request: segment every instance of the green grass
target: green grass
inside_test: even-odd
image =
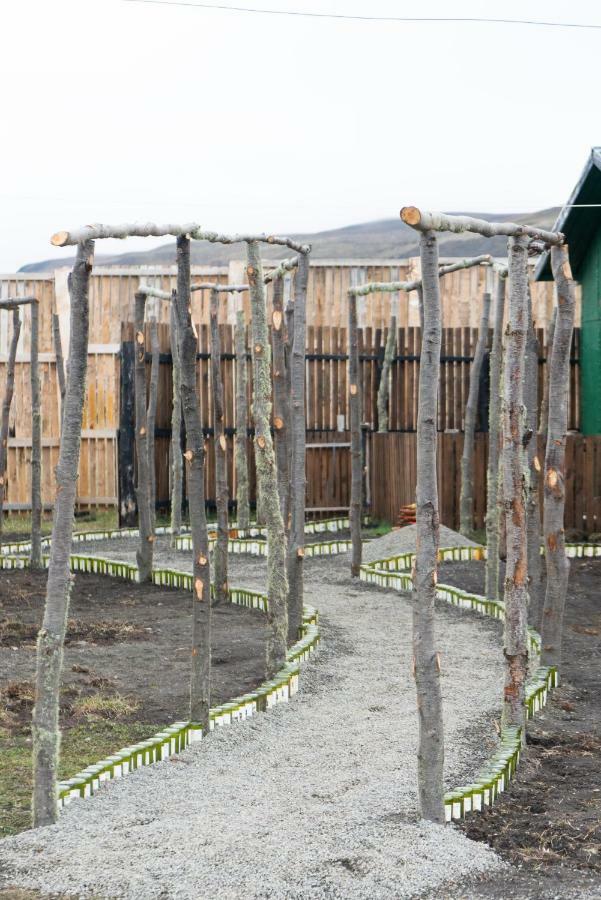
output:
[[[28,732],[16,733],[0,728],[0,836],[12,835],[31,827],[30,808],[32,785],[31,741]],[[87,766],[113,753],[120,748],[146,739],[159,730],[165,724],[124,724],[96,719],[69,729],[62,734],[59,779],[70,777]]]
[[[367,528],[364,528],[362,533],[365,538],[377,538],[389,533],[391,531],[392,527],[390,523],[383,521],[372,521]]]
[[[74,531],[93,531],[114,529],[118,527],[117,509],[108,509],[106,510],[93,510],[88,513],[79,515],[75,518]],[[10,513],[4,518],[3,529],[5,533],[22,534],[25,540],[31,533],[31,514],[25,513]],[[52,528],[52,512],[45,512],[42,521],[42,531],[43,535],[50,535]]]

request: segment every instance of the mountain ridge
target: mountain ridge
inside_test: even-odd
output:
[[[291,235],[295,240],[312,243],[312,259],[402,259],[419,254],[419,237],[416,231],[403,223],[399,218],[359,223],[313,233],[299,233]],[[489,239],[470,233],[455,234],[441,233],[439,237],[439,247],[441,256],[473,256],[486,253],[502,257],[506,256],[506,237],[497,237]],[[96,265],[134,266],[139,265],[175,265],[175,241],[148,250],[126,251],[122,253],[96,256]],[[240,245],[224,245],[192,241],[191,260],[194,265],[227,265],[230,260],[243,258]],[[514,221],[521,225],[526,223],[550,229],[559,213],[559,208],[550,208],[530,213],[511,214],[471,213],[452,213],[456,215],[469,215],[494,221]],[[44,272],[72,265],[73,257],[57,259],[47,259],[23,265],[19,272]],[[288,249],[264,244],[262,256],[266,259],[282,259],[289,253]]]

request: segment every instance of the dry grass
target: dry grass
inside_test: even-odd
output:
[[[94,720],[102,719],[116,721],[125,718],[135,712],[139,707],[139,703],[118,694],[110,696],[96,694],[75,701],[72,708],[73,717]]]

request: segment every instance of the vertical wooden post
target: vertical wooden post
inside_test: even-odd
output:
[[[485,592],[487,599],[499,600],[499,543],[502,509],[499,503],[499,495],[503,493],[500,487],[500,472],[499,468],[500,442],[501,382],[503,351],[503,325],[505,305],[506,273],[498,273],[496,282],[493,339],[490,360],[489,431],[487,475],[486,540],[487,552],[485,583]]]
[[[135,527],[137,523],[137,506],[134,477],[135,435],[135,427],[134,423],[135,413],[135,343],[129,340],[122,340],[120,358],[120,404],[118,442],[119,513],[119,527]]]
[[[57,313],[52,313],[52,328],[53,342],[55,353],[55,362],[60,398],[60,417],[62,421],[66,390],[66,383],[64,361],[60,328],[60,320]]]
[[[58,465],[56,469],[56,489],[50,557],[43,622],[38,636],[35,702],[32,721],[34,787],[32,805],[34,827],[55,823],[58,816],[57,783],[60,735],[59,728],[59,699],[64,640],[68,615],[71,583],[70,560],[86,379],[89,320],[89,281],[95,243],[87,241],[78,245],[76,258],[71,278],[71,298],[69,370]]]
[[[228,490],[227,467],[227,442],[224,429],[224,396],[221,369],[221,349],[218,320],[219,302],[219,292],[213,288],[210,293],[211,378],[213,409],[213,418],[217,523],[217,539],[214,551],[214,606],[227,601],[229,596],[228,585]]]
[[[174,546],[177,536],[181,533],[182,515],[182,493],[183,471],[182,444],[182,418],[181,379],[178,328],[175,293],[174,291],[170,307],[170,323],[172,366],[172,406],[171,429],[171,534],[172,547]]]
[[[435,600],[437,577],[437,558],[439,543],[439,511],[437,481],[437,404],[441,343],[441,310],[438,268],[438,247],[435,232],[420,232],[420,248],[423,295],[423,323],[419,385],[417,445],[416,528],[417,533],[413,607],[413,646],[419,729],[418,760],[418,788],[421,817],[441,824],[445,822],[443,780],[444,746],[442,700],[440,680],[440,659],[436,649],[435,626]]]
[[[388,432],[389,424],[389,412],[388,408],[389,400],[389,387],[390,371],[396,348],[396,341],[397,321],[396,316],[392,315],[390,320],[379,384],[377,398],[378,422],[378,433],[384,433]]]
[[[152,576],[153,556],[153,544],[154,540],[150,507],[150,486],[146,392],[146,349],[144,329],[146,294],[137,291],[135,298],[135,402],[137,481],[136,491],[138,511],[139,544],[136,556],[140,582],[150,581]]]
[[[305,410],[306,298],[309,268],[309,254],[300,254],[294,285],[294,333],[290,364],[291,467],[290,474],[290,525],[288,555],[288,637],[291,642],[298,639],[302,622],[303,598],[304,587],[303,581],[304,539],[306,488],[306,414]]]
[[[272,301],[273,305],[272,314],[273,374],[274,394],[274,438],[278,480],[278,493],[283,521],[287,526],[288,520],[289,492],[290,484],[289,435],[291,428],[291,415],[286,353],[286,343],[291,336],[286,335],[283,306],[284,281],[283,276],[274,278]],[[290,625],[290,608],[289,610],[289,627]]]
[[[526,439],[523,395],[528,299],[527,249],[529,240],[526,235],[508,238],[509,308],[504,373],[504,385],[502,411],[503,431],[502,458],[507,554],[504,598],[505,602],[504,648],[505,662],[505,686],[504,690],[503,725],[525,728],[525,686],[528,664],[527,616],[528,594],[526,501],[527,470],[523,445]]]
[[[12,322],[13,328],[7,363],[5,390],[3,401],[0,428],[0,543],[2,534],[4,513],[3,508],[7,485],[8,438],[9,430],[10,411],[14,390],[15,364],[21,325],[21,321],[18,307],[14,307],[12,313]]]
[[[559,666],[561,661],[561,649],[563,618],[570,566],[565,549],[564,517],[565,497],[565,452],[567,425],[567,405],[569,390],[570,358],[575,310],[575,286],[570,267],[568,249],[566,245],[551,248],[551,264],[557,290],[557,312],[549,374],[548,434],[546,447],[544,477],[544,527],[547,583],[542,620],[542,642],[541,663],[546,666]]]
[[[31,397],[32,437],[31,462],[31,514],[32,518],[30,562],[33,569],[42,569],[41,528],[42,516],[41,477],[42,452],[40,382],[38,358],[39,354],[39,304],[36,300],[30,304],[31,316],[30,343],[30,375]]]
[[[154,312],[150,324],[151,358],[151,368],[148,397],[147,416],[147,440],[149,487],[149,504],[151,528],[154,536],[156,521],[156,472],[155,449],[155,435],[160,356],[160,350],[156,312]]]
[[[248,386],[246,338],[246,331],[243,309],[238,309],[237,314],[235,332],[236,358],[236,425],[235,448],[237,526],[244,530],[250,525],[249,495],[248,446],[248,401],[247,394]]]
[[[248,241],[247,246],[247,273],[250,292],[254,386],[253,407],[255,426],[255,448],[257,475],[267,527],[268,553],[268,581],[267,585],[269,630],[267,642],[266,665],[267,676],[270,677],[284,665],[286,658],[288,625],[287,606],[288,587],[286,569],[286,537],[279,504],[275,458],[270,426],[272,384],[270,366],[270,348],[268,336],[265,290],[258,242]]]
[[[182,406],[185,420],[187,445],[184,456],[188,464],[187,475],[190,520],[193,549],[193,622],[191,658],[190,719],[201,726],[204,734],[209,732],[211,651],[211,608],[209,547],[205,505],[204,476],[205,449],[197,385],[196,362],[198,338],[192,319],[190,292],[190,239],[181,235],[177,240],[177,285],[176,300],[180,355]]]
[[[538,392],[539,348],[533,321],[531,293],[528,289],[528,313],[524,389],[524,403],[526,410],[527,457],[528,477],[526,500],[529,607],[529,621],[538,631],[542,607],[541,527],[539,501],[539,474],[541,466],[538,456],[537,437],[539,411],[538,406]]]
[[[467,537],[472,537],[474,532],[474,443],[481,370],[488,340],[489,319],[491,295],[487,290],[483,295],[482,310],[477,342],[473,361],[471,366],[469,382],[468,398],[465,411],[464,434],[464,442],[461,463],[460,513],[460,532]]]
[[[351,565],[351,576],[358,577],[362,559],[361,531],[362,507],[362,485],[363,477],[362,456],[361,411],[359,361],[358,341],[357,302],[356,294],[351,287],[348,294],[349,368],[348,372],[349,390],[349,399],[351,474],[351,491],[349,517],[352,544]]]

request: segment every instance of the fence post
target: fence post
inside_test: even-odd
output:
[[[134,373],[135,355],[134,342],[130,340],[122,340],[120,356],[120,411],[118,439],[119,527],[134,527],[137,522],[137,507],[134,476],[135,437],[134,414]]]

